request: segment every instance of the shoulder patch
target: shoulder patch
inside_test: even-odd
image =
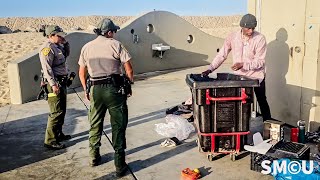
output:
[[[43,48],[41,51],[41,52],[44,56],[48,56],[49,52],[50,54],[51,49],[49,48]]]

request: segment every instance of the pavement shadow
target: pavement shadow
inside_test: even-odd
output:
[[[165,109],[163,109],[156,111],[152,112],[139,116],[131,118],[129,118],[129,123],[127,127],[132,127],[141,124],[151,121],[153,121],[164,117],[165,115]],[[89,131],[83,131],[83,132],[75,134],[72,135],[72,137],[71,141],[67,142],[66,144],[68,147],[79,142],[83,141],[88,140],[89,135]],[[126,151],[126,154],[132,154],[134,153],[156,145],[160,144],[162,140],[160,140],[155,142],[148,144]],[[109,154],[102,155],[102,160],[100,164],[103,164],[113,160],[113,153],[107,153]],[[111,125],[109,125],[111,124],[105,125],[103,129],[106,134],[108,134],[112,132]],[[103,132],[102,137],[105,137],[105,134]],[[112,140],[111,139],[108,135],[108,140]]]
[[[213,167],[207,167],[207,168],[203,166],[199,168],[198,168],[201,174],[201,177],[204,177],[212,173],[213,171],[210,169]]]
[[[198,145],[197,144],[193,142],[188,142],[190,143],[185,143],[180,145],[175,148],[170,150],[156,155],[151,157],[144,160],[138,160],[131,162],[128,164],[132,173],[132,174],[141,170],[149,167],[160,162],[187,151],[192,149],[196,147]],[[104,176],[98,178],[96,178],[100,180],[111,179],[117,179],[114,175],[114,173],[111,173]],[[147,144],[149,145],[145,145],[142,147],[148,147],[152,145],[159,144],[157,143],[161,142],[160,140],[153,143]],[[141,147],[143,146],[136,148],[131,151],[129,149],[128,153],[131,153],[136,152],[137,149],[145,149]]]
[[[13,121],[6,122],[1,132],[0,139],[1,144],[0,149],[0,173],[8,171],[27,165],[46,159],[52,157],[65,153],[66,149],[56,151],[48,150],[43,147],[45,133],[47,121],[48,113],[38,115],[20,119]],[[73,119],[81,116],[85,116],[87,114],[81,110],[71,109],[67,109],[67,115]],[[67,125],[68,130],[73,130],[76,125],[71,123]],[[80,141],[72,141],[66,143],[68,147],[75,144]],[[69,123],[68,119],[65,120]]]
[[[38,115],[7,122],[3,124],[0,124],[2,127],[0,134],[0,173],[6,172],[17,168],[41,161],[64,153],[68,150],[66,149],[56,151],[48,150],[43,147],[44,138],[47,122],[48,113]],[[139,116],[131,118],[129,120],[128,128],[134,126],[165,117],[165,108],[157,111],[152,112]],[[76,118],[87,116],[87,111],[74,109],[67,109],[67,113],[64,128],[69,132],[73,132],[77,123]],[[72,134],[72,140],[63,143],[68,147],[70,147],[80,142],[88,140],[89,131],[83,131],[83,132]],[[131,154],[161,143],[159,139],[159,141],[144,145],[130,150],[126,153]],[[102,156],[102,164],[106,163],[113,160],[113,154],[107,154]],[[107,124],[104,128],[107,134],[111,133],[111,126]]]
[[[140,151],[141,151],[154,146],[159,146],[164,140],[165,139],[160,139],[160,140],[150,143],[137,147],[134,148],[127,151],[126,150],[126,155],[132,154],[137,152]]]
[[[144,160],[137,160],[132,162],[128,164],[133,173],[137,172],[145,168],[147,168],[153,165],[170,158],[185,152],[194,148],[198,145],[197,144],[193,142],[188,142],[190,143],[185,143],[180,145],[175,148],[162,153],[156,155],[151,157]],[[99,178],[103,179],[106,179],[112,175],[113,174],[108,174]]]
[[[129,118],[129,122],[127,128],[135,126],[141,124],[159,119],[165,117],[165,109],[163,109],[156,111],[152,112],[139,116],[131,118]],[[89,131],[86,131],[72,135],[72,137],[77,139],[81,139],[85,138],[88,139],[88,137]],[[104,125],[104,130],[107,134],[111,133],[111,126],[109,123],[108,125]],[[108,121],[106,118],[105,121]]]

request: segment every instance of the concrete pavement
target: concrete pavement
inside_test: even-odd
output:
[[[185,82],[185,75],[189,73],[199,73],[206,67],[198,67],[171,72],[142,75],[138,76],[140,80],[136,81],[133,87],[133,96],[128,99],[129,113],[129,123],[127,131],[127,156],[126,160],[133,172],[120,179],[160,180],[167,179],[179,179],[181,170],[187,167],[192,168],[200,168],[204,180],[219,179],[271,179],[273,178],[250,170],[250,157],[248,156],[234,162],[227,156],[210,163],[204,154],[199,153],[196,143],[196,134],[194,133],[180,145],[174,148],[161,148],[159,144],[166,139],[154,132],[155,124],[165,122],[165,110],[182,102],[190,96],[190,91]],[[88,150],[88,134],[89,124],[87,118],[86,102],[83,98],[84,93],[81,88],[69,89],[66,119],[64,127],[65,134],[71,134],[73,138],[66,143],[67,149],[55,151],[46,150],[43,146],[44,134],[47,122],[48,108],[47,102],[43,100],[20,105],[12,105],[0,108],[0,179],[116,179],[113,161],[113,151],[109,140],[103,135],[101,149],[102,161],[101,165],[93,168],[88,165],[89,159]],[[111,138],[109,116],[106,116],[104,128],[110,140]]]

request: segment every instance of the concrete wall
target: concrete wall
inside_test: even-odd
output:
[[[319,61],[320,57],[320,13],[319,9],[320,5],[320,1],[316,0],[307,0],[306,7],[306,12],[305,35],[305,52],[303,68],[303,77],[302,100],[302,119],[306,119],[309,120],[310,126],[311,131],[318,130],[320,123],[320,65]]]
[[[300,1],[284,0],[280,1],[276,0],[261,1],[257,0],[248,0],[248,12],[255,14],[259,18],[261,31],[266,37],[268,43],[267,58],[266,56],[267,74],[266,80],[267,86],[267,96],[270,104],[273,117],[291,124],[296,125],[296,122],[301,119],[306,120],[310,126],[310,130],[318,127],[317,123],[320,122],[320,112],[318,108],[319,104],[319,84],[320,80],[319,63],[319,32],[320,14],[318,10],[320,6],[320,1],[314,0],[298,0]]]
[[[162,11],[157,11],[155,12],[151,12],[144,15],[135,20],[126,23],[122,29],[117,34],[116,38],[121,41],[128,50],[133,55],[133,66],[136,73],[148,72],[158,70],[163,70],[180,68],[204,65],[208,64],[213,58],[216,55],[217,49],[221,48],[224,39],[214,37],[203,32],[175,14]],[[165,52],[163,59],[156,57],[152,57],[152,52],[151,48],[152,44],[157,44],[162,43],[171,46],[171,49]],[[134,29],[134,34],[139,36],[139,43],[133,43],[133,34],[130,33]],[[147,32],[147,27],[149,24],[153,26],[154,31],[150,33]],[[193,36],[193,42],[188,44],[187,40],[189,35]]]
[[[115,38],[121,41],[133,57],[132,61],[135,74],[140,73],[189,67],[205,65],[210,63],[217,52],[221,47],[223,43],[223,39],[211,36],[203,32],[178,16],[169,12],[159,11],[153,11],[131,20],[123,25],[117,33]],[[10,88],[11,104],[20,104],[28,101],[35,100],[37,94],[39,90],[40,78],[40,62],[38,56],[38,52],[31,53],[31,55],[16,61],[10,62],[8,66]],[[76,32],[70,34],[65,38],[70,42],[71,50],[71,54],[67,61],[70,70],[78,73],[78,60],[82,46],[89,41],[97,37],[93,34]],[[153,52],[151,48],[152,44],[157,44],[162,43],[171,47],[171,49],[166,51],[162,59],[158,57],[152,57]],[[138,43],[133,43],[133,35],[138,35],[139,39]],[[153,25],[153,32],[147,32],[147,25]],[[77,76],[73,86],[79,86],[80,82]],[[190,34],[194,40],[190,43],[186,40]],[[230,59],[223,65],[229,66],[231,62]],[[135,30],[132,35],[131,30]]]

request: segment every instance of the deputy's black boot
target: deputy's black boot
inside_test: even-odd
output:
[[[57,141],[60,142],[65,141],[71,139],[71,135],[66,135],[62,133],[61,132],[57,138]]]
[[[53,142],[49,144],[44,144],[44,148],[45,147],[52,150],[58,150],[66,148],[67,147],[63,144],[58,143],[60,142],[54,142],[56,141]]]
[[[129,169],[128,170],[128,165],[126,164],[125,163],[124,167],[118,168],[117,166],[116,169],[116,176],[118,177],[122,177],[126,174]]]

